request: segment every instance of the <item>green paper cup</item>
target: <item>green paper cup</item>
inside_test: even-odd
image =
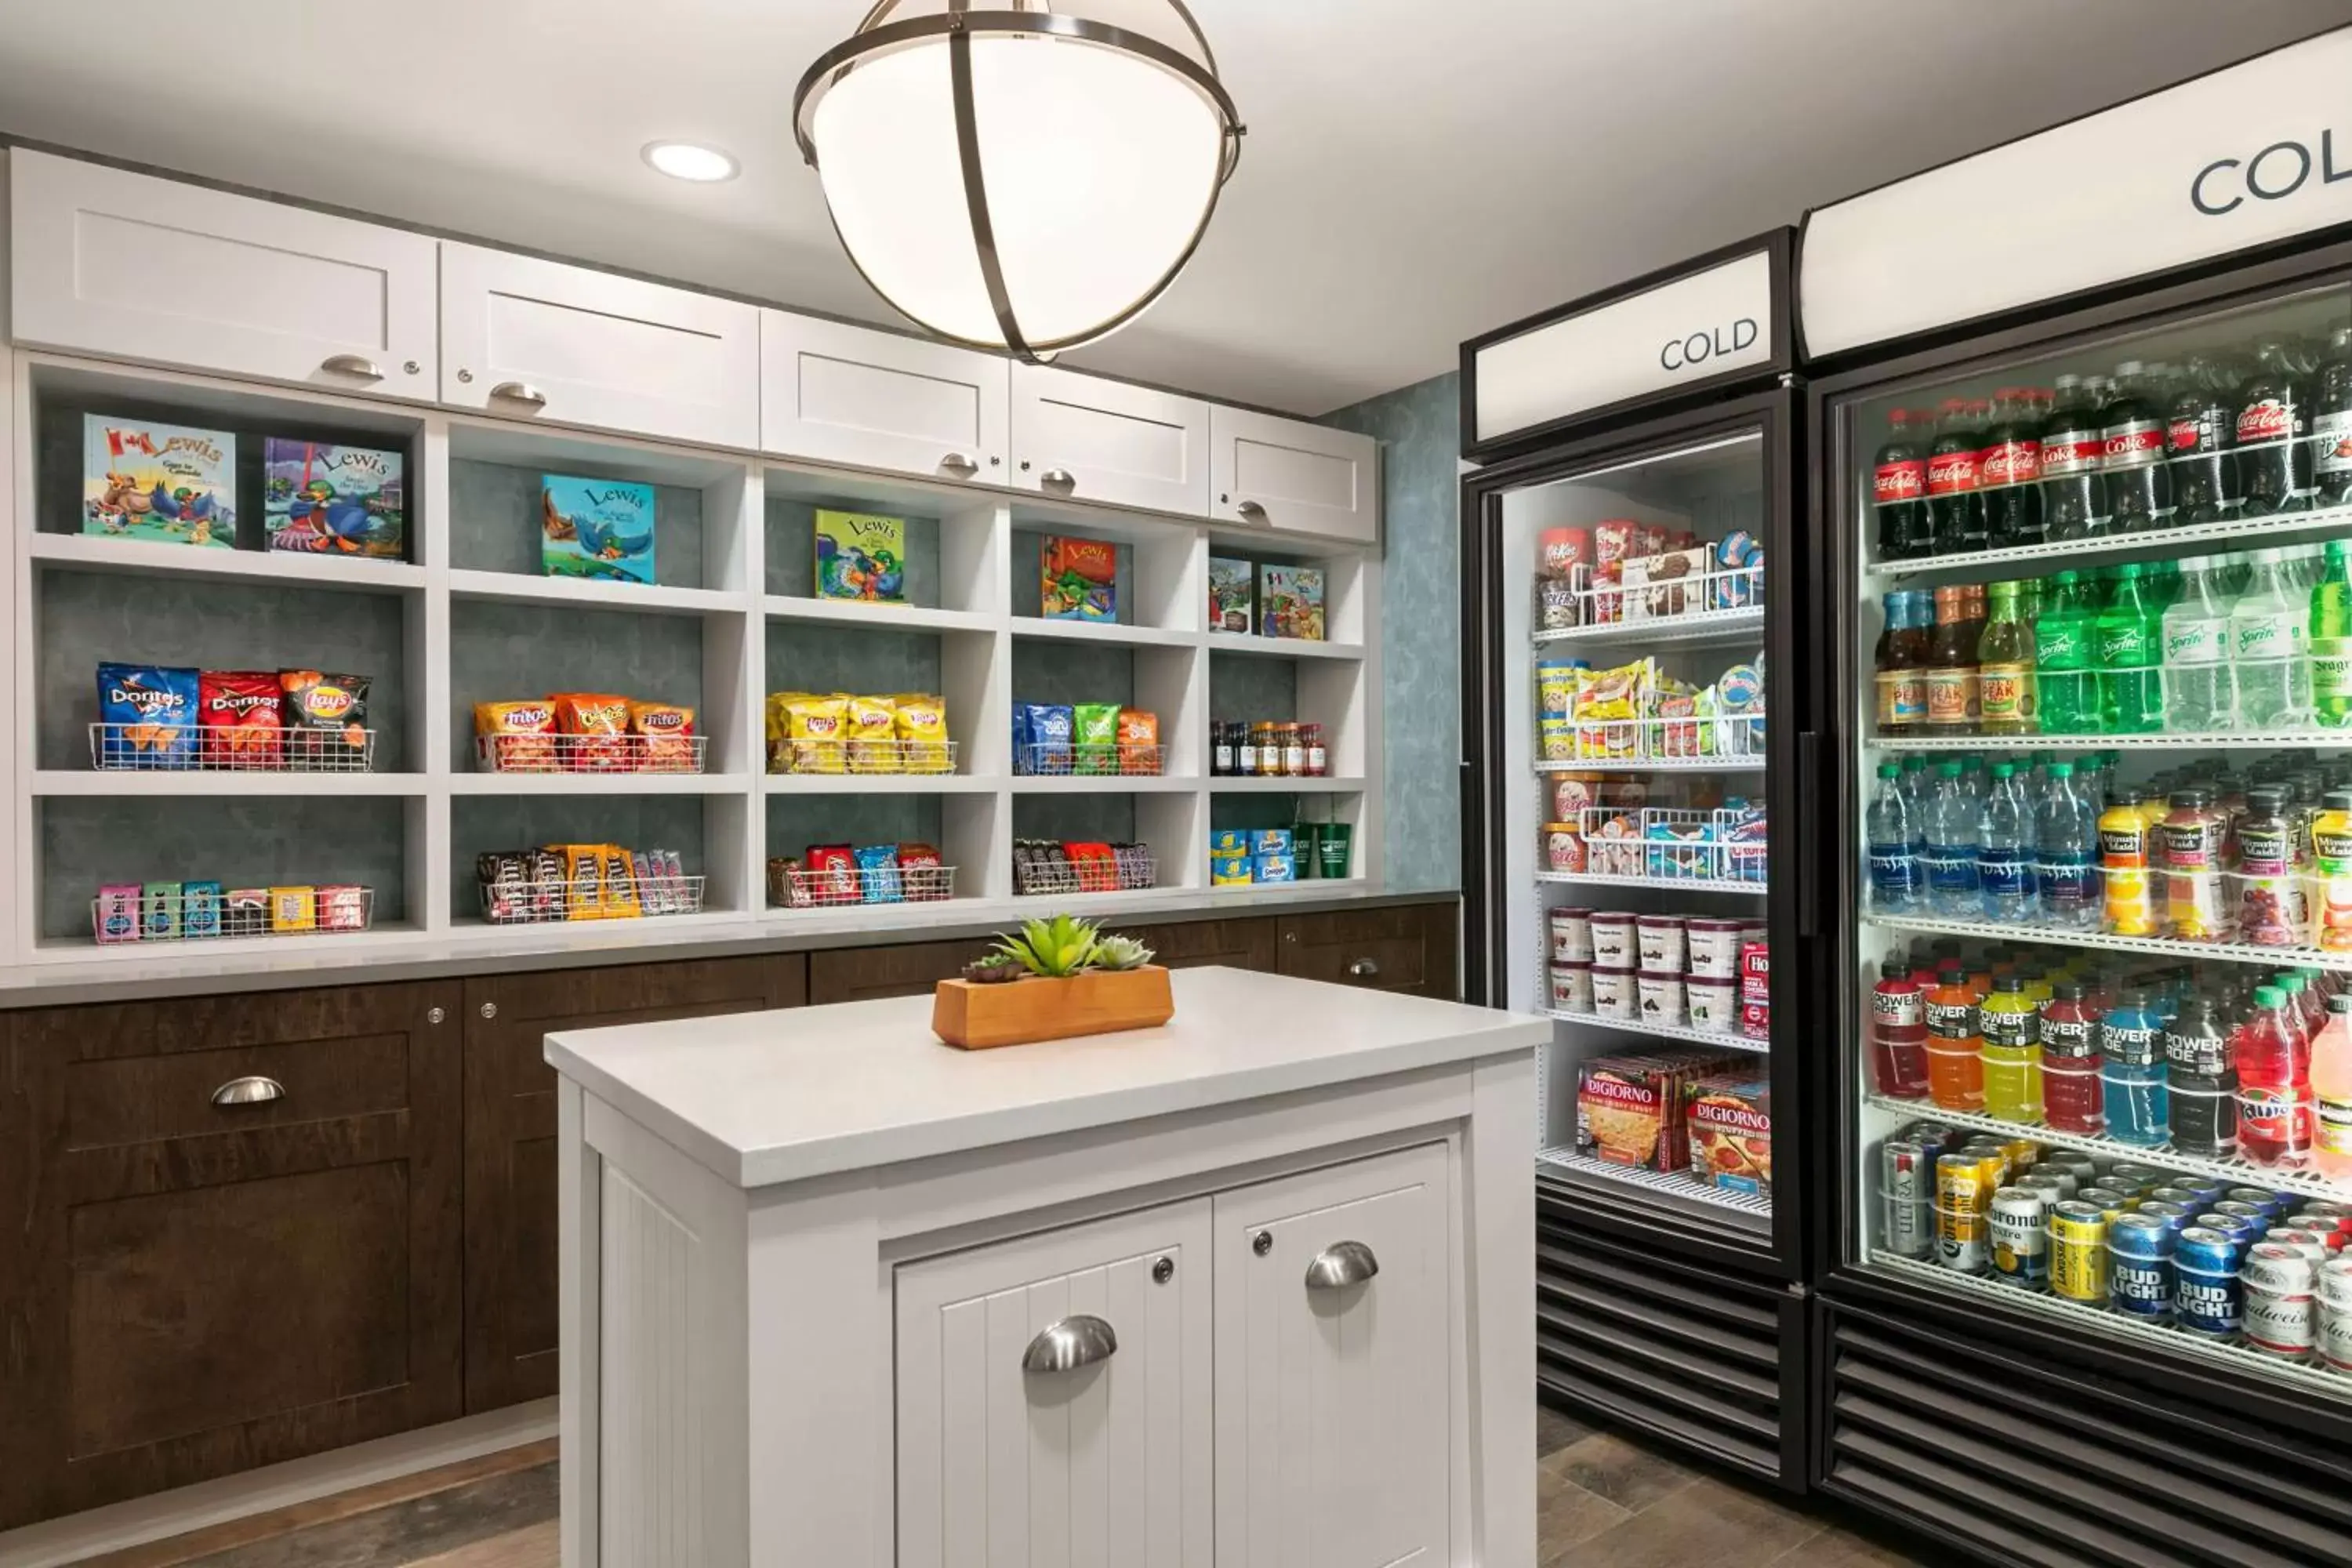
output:
[[[1318,875],[1324,879],[1345,879],[1350,875],[1352,825],[1345,823],[1333,822],[1319,825],[1318,838]]]
[[[1291,830],[1294,879],[1299,880],[1312,879],[1319,874],[1318,867],[1319,837],[1326,825],[1302,821],[1294,823]]]

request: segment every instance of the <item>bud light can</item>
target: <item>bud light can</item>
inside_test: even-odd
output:
[[[2038,1290],[2047,1288],[2049,1268],[2047,1218],[2050,1204],[2043,1192],[2014,1185],[1998,1189],[1992,1199],[1989,1224],[1993,1271],[1997,1277],[2030,1289]]]
[[[2284,1358],[2300,1360],[2310,1353],[2315,1342],[2315,1261],[2295,1247],[2267,1240],[2250,1248],[2242,1269],[2245,1341],[2255,1349]]]
[[[2105,1304],[2108,1298],[2107,1215],[2095,1204],[2077,1201],[2058,1204],[2049,1220],[2050,1272],[2054,1294],[2077,1302]]]
[[[2118,1312],[2142,1320],[2160,1321],[2172,1317],[2175,1290],[2175,1234],[2163,1217],[2139,1211],[2116,1215],[2107,1226],[2110,1305]]]
[[[2240,1186],[2231,1188],[2225,1194],[2225,1200],[2253,1205],[2274,1216],[2290,1206],[2281,1195],[2265,1189]],[[2311,1205],[2299,1203],[2292,1206],[2307,1209]]]
[[[2151,1202],[2168,1203],[2177,1205],[2193,1213],[2209,1206],[2207,1194],[2179,1184],[2171,1184],[2156,1189],[2147,1195]]]
[[[2258,1240],[2276,1220],[2276,1211],[2239,1199],[2230,1198],[2210,1205],[2210,1212],[2235,1216],[2255,1227]]]
[[[2180,1328],[2213,1338],[2233,1337],[2243,1323],[2243,1296],[2238,1270],[2242,1247],[2237,1239],[2226,1232],[2200,1225],[2181,1232],[2175,1245],[2175,1318]]]
[[[2137,1205],[2137,1213],[2155,1216],[2162,1220],[2176,1235],[2191,1222],[2195,1210],[2184,1203],[2149,1198]]]
[[[2193,1223],[2197,1226],[2218,1232],[2229,1237],[2241,1253],[2255,1242],[2263,1238],[2265,1228],[2259,1222],[2243,1215],[2218,1211],[2209,1211],[2196,1216]]]

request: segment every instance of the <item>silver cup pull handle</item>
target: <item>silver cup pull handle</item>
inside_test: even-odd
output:
[[[252,1075],[231,1079],[218,1087],[211,1095],[211,1103],[217,1107],[232,1107],[269,1103],[284,1099],[285,1091],[281,1082],[265,1076]]]
[[[1040,1331],[1028,1345],[1022,1358],[1022,1369],[1027,1375],[1066,1373],[1108,1360],[1118,1349],[1117,1336],[1108,1321],[1089,1314],[1077,1314],[1056,1321]]]
[[[1306,1285],[1309,1290],[1339,1289],[1360,1284],[1376,1276],[1380,1268],[1372,1249],[1361,1243],[1349,1240],[1336,1243],[1320,1252],[1310,1263],[1306,1275]]]
[[[1243,519],[1252,521],[1267,521],[1269,515],[1265,506],[1257,501],[1246,500],[1240,503],[1237,510]]]
[[[385,374],[375,362],[355,353],[338,353],[322,361],[320,368],[325,371],[373,381],[383,380]]]
[[[1075,478],[1068,470],[1057,468],[1045,471],[1040,477],[1041,485],[1059,489],[1075,489]]]
[[[491,390],[491,396],[530,405],[534,407],[544,408],[548,402],[546,395],[531,384],[517,380],[496,384]]]
[[[977,471],[979,465],[974,458],[961,452],[950,452],[940,458],[940,467],[961,473],[971,473]]]

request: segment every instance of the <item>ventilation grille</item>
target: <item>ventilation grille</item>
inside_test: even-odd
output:
[[[1830,1307],[1827,1319],[1831,1386],[1825,1487],[1990,1556],[2025,1564],[2136,1568],[2230,1564],[2231,1568],[2343,1568],[2352,1543],[2352,1450],[2314,1430],[2256,1423],[2231,1411],[2125,1388],[1979,1341],[1928,1336],[1880,1319]]]
[[[1794,1297],[1639,1252],[1548,1221],[1538,1226],[1537,1328],[1538,1384],[1575,1405],[1687,1446],[1708,1457],[1793,1485],[1800,1478],[1783,1476],[1781,1347],[1783,1314],[1800,1310]]]

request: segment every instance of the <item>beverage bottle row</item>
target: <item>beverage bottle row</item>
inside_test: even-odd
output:
[[[1866,815],[1870,906],[1877,912],[2180,941],[2352,952],[2352,763],[2324,770],[2306,753],[2281,752],[2257,762],[2249,778],[2204,763],[2157,774],[2142,785],[2117,777],[2116,754],[2092,752],[2063,762],[2044,752],[2021,761],[1946,756],[1929,773],[1925,757],[1881,763]]]
[[[2010,386],[1987,398],[1948,397],[1936,410],[1897,409],[1889,416],[1890,436],[1875,455],[1873,481],[1878,559],[1890,561],[2265,516],[2352,502],[2352,328],[2338,328],[2324,346],[2284,337],[2260,342],[2251,357],[2191,355],[2177,365],[2134,360],[2118,364],[2112,378],[2060,375],[2050,387]]]
[[[1893,591],[1884,595],[1884,627],[1874,656],[1876,728],[1888,737],[2189,733],[2352,726],[2352,546],[2341,539],[2320,545],[2053,574],[2049,578]]]
[[[2110,956],[1995,945],[1971,952],[1949,939],[1885,958],[1872,996],[1870,1068],[1875,1092],[2015,1123],[2216,1159],[2242,1158],[2262,1165],[2312,1168],[2332,1178],[2352,1180],[2352,994],[2339,992],[2342,977],[2303,967],[2268,973],[2247,965],[2134,965]]]

